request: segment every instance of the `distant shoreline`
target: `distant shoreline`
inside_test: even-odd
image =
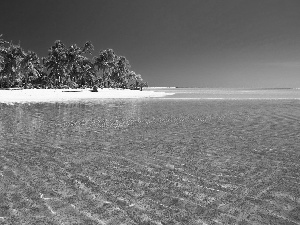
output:
[[[227,87],[146,87],[143,89],[232,89],[253,90],[281,90],[279,89],[285,90],[296,89],[300,89],[300,88],[281,87],[271,88],[251,88],[247,87],[243,88],[244,87],[239,88]]]

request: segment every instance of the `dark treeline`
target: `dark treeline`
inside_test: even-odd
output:
[[[130,69],[129,61],[123,56],[116,55],[112,49],[101,50],[98,55],[91,59],[86,56],[93,54],[94,47],[91,42],[86,42],[83,47],[79,47],[75,44],[68,47],[58,40],[48,49],[48,56],[40,59],[36,53],[32,51],[24,51],[20,45],[16,45],[11,42],[5,41],[0,34],[0,88],[10,88],[14,87],[31,88],[70,88],[97,87],[125,88],[136,89],[147,85],[143,80],[141,76]]]

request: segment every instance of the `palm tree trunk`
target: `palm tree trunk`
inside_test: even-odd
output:
[[[102,71],[102,85],[103,87],[105,83],[104,80],[104,76],[105,68],[103,68]]]
[[[28,77],[27,73],[25,76],[25,87],[23,88],[27,89]]]

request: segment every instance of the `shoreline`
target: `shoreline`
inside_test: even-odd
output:
[[[173,95],[174,93],[157,92],[153,91],[144,90],[144,91],[124,89],[115,89],[105,88],[103,89],[98,89],[98,92],[91,92],[92,89],[18,89],[0,90],[0,103],[13,103],[36,102],[59,102],[78,101],[83,100],[112,99],[126,99],[149,98],[155,98],[164,97],[168,95]]]

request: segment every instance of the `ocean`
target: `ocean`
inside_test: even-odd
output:
[[[0,104],[0,224],[155,224],[159,225],[172,224],[300,224],[300,89],[174,89],[154,89],[176,94],[161,98],[131,99],[108,99],[63,103],[44,103]]]

